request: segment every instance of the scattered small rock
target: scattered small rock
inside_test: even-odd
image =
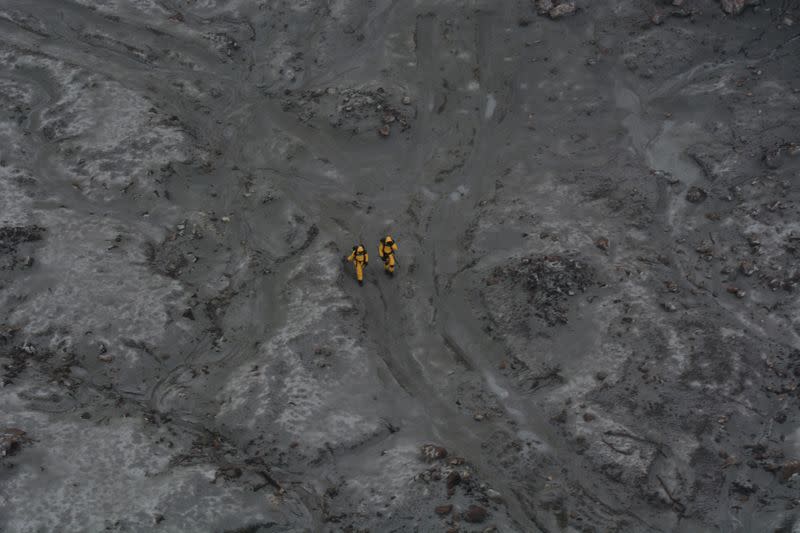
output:
[[[668,292],[673,293],[678,293],[680,289],[677,283],[673,281],[669,280],[664,282],[664,285]]]
[[[473,416],[474,420],[478,421],[482,421],[484,419],[484,415],[480,413],[475,413]]]
[[[0,227],[0,253],[14,252],[19,244],[26,242],[40,241],[45,230],[43,227],[32,225],[30,226],[8,226]]]
[[[737,15],[742,13],[746,7],[751,6],[755,6],[760,4],[760,0],[720,0],[721,7],[725,13],[733,15]]]
[[[744,260],[739,263],[739,269],[742,274],[749,277],[753,275],[757,271],[757,267],[750,261]]]
[[[748,495],[753,493],[757,491],[757,487],[748,479],[746,480],[737,480],[732,483],[732,487],[733,491],[742,494]]]
[[[792,460],[785,463],[781,466],[780,471],[780,478],[783,483],[787,481],[796,474],[800,472],[800,461],[796,460]]]
[[[749,245],[753,248],[757,248],[761,246],[761,242],[760,238],[757,234],[751,233],[745,236]]]
[[[704,201],[707,197],[706,191],[699,187],[695,186],[691,186],[688,190],[686,194],[686,200],[692,203],[700,203]]]
[[[387,137],[390,135],[391,131],[390,127],[387,123],[377,130],[382,137]]]
[[[576,12],[576,6],[574,2],[565,2],[558,5],[549,11],[549,15],[552,19],[556,19]]]
[[[590,413],[584,413],[583,418],[584,421],[589,422],[594,421],[596,418],[594,414]]]
[[[595,246],[600,249],[604,251],[607,251],[609,247],[609,239],[605,237],[599,237],[595,242]]]
[[[486,496],[492,501],[496,503],[501,503],[504,501],[502,496],[501,493],[491,488],[486,490]]]
[[[98,355],[98,359],[102,362],[107,363],[111,362],[114,358],[109,354],[105,353]]]
[[[402,99],[402,104],[405,105],[409,105],[411,104],[411,100],[410,96],[404,96]]]
[[[462,479],[460,474],[456,471],[452,471],[447,475],[446,481],[447,489],[450,490],[454,489],[458,484],[460,484]]]
[[[16,428],[6,428],[0,431],[0,457],[6,457],[16,454],[21,449],[22,445],[31,441],[26,436],[26,432]]]
[[[723,464],[723,468],[726,468],[740,464],[740,461],[737,460],[736,457],[728,455],[726,452],[721,452],[720,455],[724,460]]]
[[[476,505],[470,505],[468,509],[463,513],[463,518],[466,522],[473,523],[480,523],[484,522],[487,517],[487,513],[486,509],[480,506]]]
[[[442,516],[447,515],[451,513],[453,508],[453,505],[450,504],[446,505],[441,505],[436,507],[434,512],[438,515]]]
[[[746,292],[734,286],[730,286],[727,288],[727,292],[734,295],[738,298],[743,298],[746,296]]]
[[[781,168],[786,163],[788,158],[797,154],[800,149],[798,145],[791,143],[784,143],[768,149],[764,151],[762,158],[763,162],[769,169],[774,170]]]
[[[606,372],[602,371],[598,371],[595,375],[595,378],[599,381],[603,381],[607,378],[608,374]]]
[[[572,14],[576,12],[576,7],[575,2],[566,1],[568,2],[562,2],[557,5],[548,11],[548,15],[553,19],[561,18],[561,17]]]
[[[231,465],[221,467],[217,470],[215,475],[215,479],[220,478],[220,477],[226,480],[232,480],[237,479],[242,476],[243,473],[241,468],[237,466]]]
[[[560,0],[536,0],[536,6],[538,14],[548,16],[553,19],[557,19],[567,15],[575,13],[577,9],[574,1]]]
[[[674,176],[669,172],[661,170],[651,170],[650,173],[658,178],[666,181],[671,185],[676,185],[680,183],[680,180]]]
[[[650,17],[650,22],[654,25],[661,25],[664,23],[666,16],[664,12],[660,10],[655,10]]]
[[[695,251],[700,254],[707,257],[705,258],[710,258],[714,256],[714,247],[713,243],[709,240],[703,240],[695,246]]]
[[[672,302],[662,302],[662,308],[668,312],[673,312],[677,311],[677,306]]]
[[[550,326],[568,323],[566,300],[580,292],[584,292],[594,280],[595,274],[594,270],[589,264],[570,255],[568,256],[550,255],[523,258],[510,265],[496,267],[486,280],[486,285],[493,285],[504,279],[520,285],[528,292],[531,302],[536,310],[535,315],[541,318]]]
[[[446,458],[448,453],[446,449],[440,446],[430,444],[426,444],[421,447],[421,453],[423,457],[429,460],[434,460]]]

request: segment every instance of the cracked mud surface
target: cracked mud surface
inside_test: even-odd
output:
[[[4,0],[0,8],[0,519],[1,531],[676,531],[792,531],[800,525],[800,388],[800,2],[774,1],[417,1]],[[359,241],[375,256],[361,288],[341,259]],[[389,232],[399,243],[397,275],[387,279],[377,261],[377,240]]]

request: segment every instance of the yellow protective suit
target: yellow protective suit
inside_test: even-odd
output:
[[[369,257],[363,245],[353,246],[353,250],[349,257],[347,257],[347,261],[354,263],[357,279],[360,285],[363,285],[363,281],[364,267],[369,263]]]
[[[398,246],[391,236],[388,236],[380,240],[379,247],[379,256],[383,259],[384,263],[385,272],[390,275],[394,274],[396,263],[394,252],[398,251]]]

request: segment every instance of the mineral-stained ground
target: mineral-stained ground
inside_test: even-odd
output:
[[[788,532],[800,529],[800,78],[800,0],[0,0],[0,531],[385,532]],[[377,254],[378,239],[389,232],[399,243],[397,275],[386,278]],[[362,288],[342,258],[360,241],[372,256]]]

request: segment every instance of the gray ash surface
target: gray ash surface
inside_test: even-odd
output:
[[[713,532],[794,531],[800,528],[800,297],[800,1],[753,0],[268,1],[264,0],[3,0],[0,11],[0,531],[419,532]],[[361,241],[373,258],[361,288],[342,257]],[[377,240],[389,233],[399,242],[395,277],[383,275]]]

